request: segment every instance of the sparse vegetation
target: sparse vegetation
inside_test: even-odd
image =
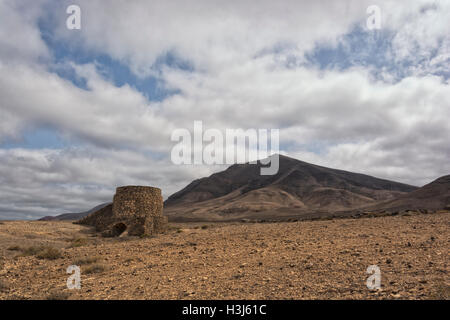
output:
[[[201,229],[207,229],[208,227],[208,225],[203,225],[202,224]]]
[[[69,247],[72,248],[78,247],[85,246],[89,244],[89,240],[86,238],[75,238],[71,240],[71,243]]]
[[[165,299],[195,291],[194,297],[209,299],[212,291],[218,298],[230,298],[232,293],[227,288],[236,289],[247,283],[248,290],[235,290],[234,298],[248,298],[255,299],[267,297],[267,286],[292,288],[287,290],[277,290],[269,293],[270,298],[283,299],[320,298],[327,299],[449,299],[449,289],[445,274],[447,258],[444,254],[433,254],[439,252],[448,252],[448,242],[443,240],[448,234],[449,213],[430,215],[413,215],[409,217],[381,217],[374,221],[367,219],[335,219],[328,221],[304,221],[296,223],[225,223],[215,224],[211,222],[174,224],[169,235],[162,236],[158,235],[151,240],[140,240],[136,237],[112,239],[92,239],[79,233],[79,229],[68,222],[40,224],[31,222],[6,223],[8,228],[0,240],[0,263],[2,256],[6,265],[0,273],[0,299],[49,299],[53,300],[76,299]],[[382,281],[383,291],[367,291],[365,280],[370,276],[365,274],[366,266],[361,264],[361,268],[353,268],[355,261],[375,263],[390,271]],[[66,268],[72,264],[81,266],[82,290],[68,290],[64,285],[70,274],[66,274]],[[37,255],[44,246],[58,248],[64,257],[57,260],[37,260]],[[66,249],[73,238],[87,238],[91,243],[84,248]],[[39,239],[32,242],[20,237],[35,229]],[[422,256],[424,246],[433,259],[416,259]],[[14,259],[23,253],[35,255],[31,257]],[[145,285],[150,285],[152,289],[158,285],[158,290],[147,290]],[[305,286],[304,279],[315,279]],[[176,234],[177,228],[181,228],[184,233]],[[327,273],[333,273],[333,279],[327,278]],[[203,225],[208,225],[208,230],[201,230]],[[336,290],[328,290],[328,284]]]
[[[54,260],[59,258],[62,256],[60,250],[56,248],[49,246],[32,246],[24,248],[18,246],[14,246],[14,247],[9,248],[9,250],[21,251],[21,254],[18,256],[35,256],[40,259]]]
[[[139,236],[141,239],[148,238],[154,238],[154,235],[148,234],[142,234]]]
[[[450,300],[450,286],[445,284],[441,284],[436,287],[436,291],[434,295],[430,298],[437,300]]]
[[[61,257],[61,253],[60,250],[53,247],[45,247],[35,256],[40,259],[55,260]]]
[[[22,252],[21,256],[32,256],[36,255],[43,250],[44,250],[44,247],[42,246],[29,246],[31,247],[24,248],[20,248],[20,252],[21,250]]]
[[[48,296],[47,295],[46,300],[67,300],[70,296],[70,294],[69,293],[64,291],[55,290],[51,292],[50,292]]]
[[[99,257],[95,256],[93,257],[87,257],[78,259],[73,262],[74,265],[78,265],[78,266],[82,265],[86,265],[94,263],[98,261],[99,259]]]
[[[9,286],[7,282],[5,280],[1,279],[0,280],[0,292],[3,292],[9,290]]]
[[[97,263],[97,264],[92,265],[86,268],[83,272],[83,273],[88,274],[99,273],[103,272],[107,270],[106,266]]]
[[[181,228],[177,226],[169,225],[168,228],[169,231],[173,231],[177,233],[181,233],[182,231],[182,229]]]

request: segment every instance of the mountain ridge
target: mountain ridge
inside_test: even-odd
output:
[[[75,213],[66,213],[54,216],[45,216],[37,220],[40,221],[50,221],[57,220],[55,221],[73,220],[77,220],[85,217],[100,210],[105,207],[111,203],[104,203],[93,207],[93,208],[83,212]]]
[[[279,155],[279,172],[272,176],[260,176],[261,163],[253,164],[235,164],[222,171],[207,177],[195,180],[184,188],[170,196],[165,202],[165,212],[172,220],[183,219],[199,219],[203,217],[209,220],[225,220],[245,218],[260,213],[271,211],[276,214],[276,210],[289,211],[338,211],[359,208],[371,203],[393,199],[405,193],[417,190],[418,187],[378,178],[363,174],[319,166],[285,156]]]
[[[260,176],[261,163],[253,164],[235,164],[222,171],[194,180],[185,187],[171,195],[164,203],[164,213],[172,222],[197,221],[238,221],[243,219],[254,220],[282,220],[290,218],[309,219],[342,215],[348,216],[363,212],[395,212],[407,210],[437,210],[450,206],[450,175],[443,176],[420,188],[406,184],[378,178],[369,175],[324,167],[281,155],[279,172],[272,176]],[[41,218],[40,220],[77,220],[100,210],[110,203],[104,203],[88,211]]]

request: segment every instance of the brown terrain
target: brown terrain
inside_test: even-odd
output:
[[[328,217],[357,217],[373,211],[383,214],[395,214],[409,210],[434,211],[450,207],[450,175],[442,177],[421,188],[357,173],[323,167],[280,155],[280,166],[277,175],[267,176],[260,175],[261,164],[236,164],[223,171],[194,181],[184,188],[170,196],[164,203],[164,213],[171,222],[190,222],[275,221],[306,220]],[[105,203],[85,212],[77,213],[68,213],[53,217],[43,217],[41,221],[81,219],[102,210],[111,209],[111,203]]]
[[[437,210],[448,207],[450,210],[450,175],[441,177],[417,190],[401,195],[394,199],[386,201],[383,201],[374,205],[366,207],[366,210],[375,211],[385,210],[386,211],[404,211],[412,208],[422,210]]]
[[[408,195],[425,194],[422,198],[402,206],[396,206],[404,210],[425,208],[430,204],[429,200],[437,195],[441,195],[441,200],[429,209],[436,210],[450,203],[450,181],[444,181],[439,192],[423,192],[417,187],[357,173],[323,167],[280,155],[279,171],[276,175],[268,176],[259,175],[261,164],[238,164],[230,166],[227,170],[194,181],[178,192],[172,195],[165,201],[164,210],[170,221],[178,222],[199,221],[238,221],[242,219],[251,220],[286,220],[290,218],[307,219],[318,217],[343,216],[349,216],[367,211],[367,206],[376,211],[381,211],[385,208],[393,208],[392,201]],[[422,204],[416,208],[413,204]]]
[[[260,176],[260,165],[240,164],[193,182],[167,199],[162,213],[163,204],[159,189],[139,186],[119,187],[112,203],[106,203],[88,211],[44,218],[40,221],[0,221],[0,299],[392,299],[449,299],[450,289],[448,258],[450,246],[450,176],[444,176],[420,188],[356,173],[322,167],[280,155],[280,171],[274,176]],[[80,290],[67,290],[67,268],[71,265],[81,266],[82,286]],[[376,264],[381,269],[381,289],[368,290],[366,268]]]
[[[403,213],[399,215],[370,218],[267,223],[248,223],[172,224],[168,232],[152,237],[134,237],[102,238],[89,227],[62,221],[5,221],[0,223],[0,299],[388,299],[448,299],[450,292],[449,265],[448,254],[450,247],[450,211],[441,211],[433,214]],[[67,267],[75,263],[81,267],[81,290],[66,289]],[[366,270],[369,265],[377,265],[381,270],[381,289],[372,291],[366,287]]]

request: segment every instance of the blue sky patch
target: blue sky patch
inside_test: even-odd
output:
[[[41,33],[41,37],[51,52],[53,59],[52,63],[48,66],[50,71],[55,73],[62,78],[69,80],[76,86],[87,91],[86,81],[78,77],[73,69],[67,66],[67,62],[71,62],[80,65],[92,63],[96,65],[102,75],[108,80],[116,86],[120,87],[126,84],[140,92],[150,101],[161,101],[171,95],[178,93],[176,90],[165,88],[165,82],[156,76],[140,77],[133,73],[126,64],[113,58],[106,54],[89,51],[78,45],[76,40],[72,43],[58,39],[53,32],[53,28],[57,25],[54,18],[48,16],[39,20],[38,25]],[[192,64],[178,56],[173,51],[160,56],[150,68],[157,74],[160,69],[164,66],[189,71],[193,70]]]
[[[72,141],[68,141],[62,137],[58,131],[48,127],[42,127],[35,129],[29,129],[25,131],[20,139],[14,140],[10,139],[0,144],[0,148],[5,149],[21,148],[32,149],[48,148],[53,149],[59,149],[74,145]]]
[[[399,61],[395,61],[392,43],[395,36],[395,32],[383,29],[381,30],[368,30],[357,24],[349,33],[341,37],[336,46],[327,43],[319,44],[311,51],[305,55],[309,66],[318,66],[321,70],[330,69],[341,71],[354,67],[360,67],[369,68],[372,74],[375,78],[379,78],[382,72],[386,72],[392,75],[395,80],[399,81],[404,78],[410,76],[413,68],[421,65],[426,66],[438,53],[438,49],[430,50],[428,55],[423,57],[413,56],[414,59],[406,59]],[[433,74],[448,79],[450,74],[446,67],[444,62],[442,68],[438,68]]]

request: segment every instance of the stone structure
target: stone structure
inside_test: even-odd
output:
[[[163,209],[163,199],[161,193],[161,189],[152,187],[142,186],[126,186],[117,188],[113,199],[113,203],[82,219],[77,223],[96,226],[97,231],[103,232],[104,236],[117,236],[126,231],[130,235],[149,235],[163,232],[167,227],[168,218],[162,215]]]

